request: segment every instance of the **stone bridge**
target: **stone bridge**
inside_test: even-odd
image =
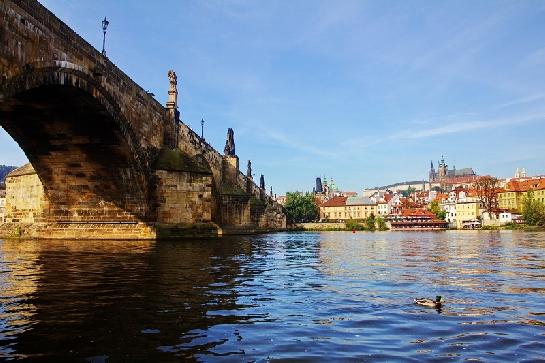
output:
[[[216,235],[227,232],[285,228],[285,217],[278,205],[252,182],[252,178],[241,174],[234,151],[226,148],[225,155],[218,153],[179,119],[175,73],[170,72],[169,103],[164,107],[105,57],[36,0],[4,0],[0,4],[0,124],[22,148],[36,172],[45,192],[37,210],[32,211],[32,223],[18,228],[18,233],[34,237],[65,238],[153,238],[157,236]],[[10,226],[22,222],[15,204],[10,209],[9,197],[6,214]]]

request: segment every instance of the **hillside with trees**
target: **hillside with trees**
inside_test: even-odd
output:
[[[3,183],[7,174],[16,168],[17,167],[12,166],[0,165],[0,183]]]

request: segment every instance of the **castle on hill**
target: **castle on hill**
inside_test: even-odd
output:
[[[438,164],[437,172],[434,167],[433,161],[431,161],[430,169],[429,174],[429,183],[447,183],[454,182],[461,178],[466,179],[473,179],[478,176],[472,168],[467,168],[457,169],[454,165],[452,169],[448,169],[448,165],[446,164],[443,155],[440,162],[439,160]]]

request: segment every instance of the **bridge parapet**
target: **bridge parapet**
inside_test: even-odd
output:
[[[45,68],[55,67],[60,71],[69,70],[82,72],[103,89],[110,99],[115,100],[119,110],[130,123],[140,145],[144,149],[151,147],[160,148],[163,144],[163,130],[165,125],[174,122],[166,117],[165,108],[127,75],[51,12],[35,0],[8,0],[0,3],[0,12],[3,19],[0,35],[0,74],[3,83],[24,73]]]

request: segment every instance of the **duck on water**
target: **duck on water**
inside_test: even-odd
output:
[[[442,297],[442,296],[437,295],[435,300],[434,300],[427,298],[415,298],[413,302],[419,305],[428,307],[439,308],[441,307],[444,301]]]

